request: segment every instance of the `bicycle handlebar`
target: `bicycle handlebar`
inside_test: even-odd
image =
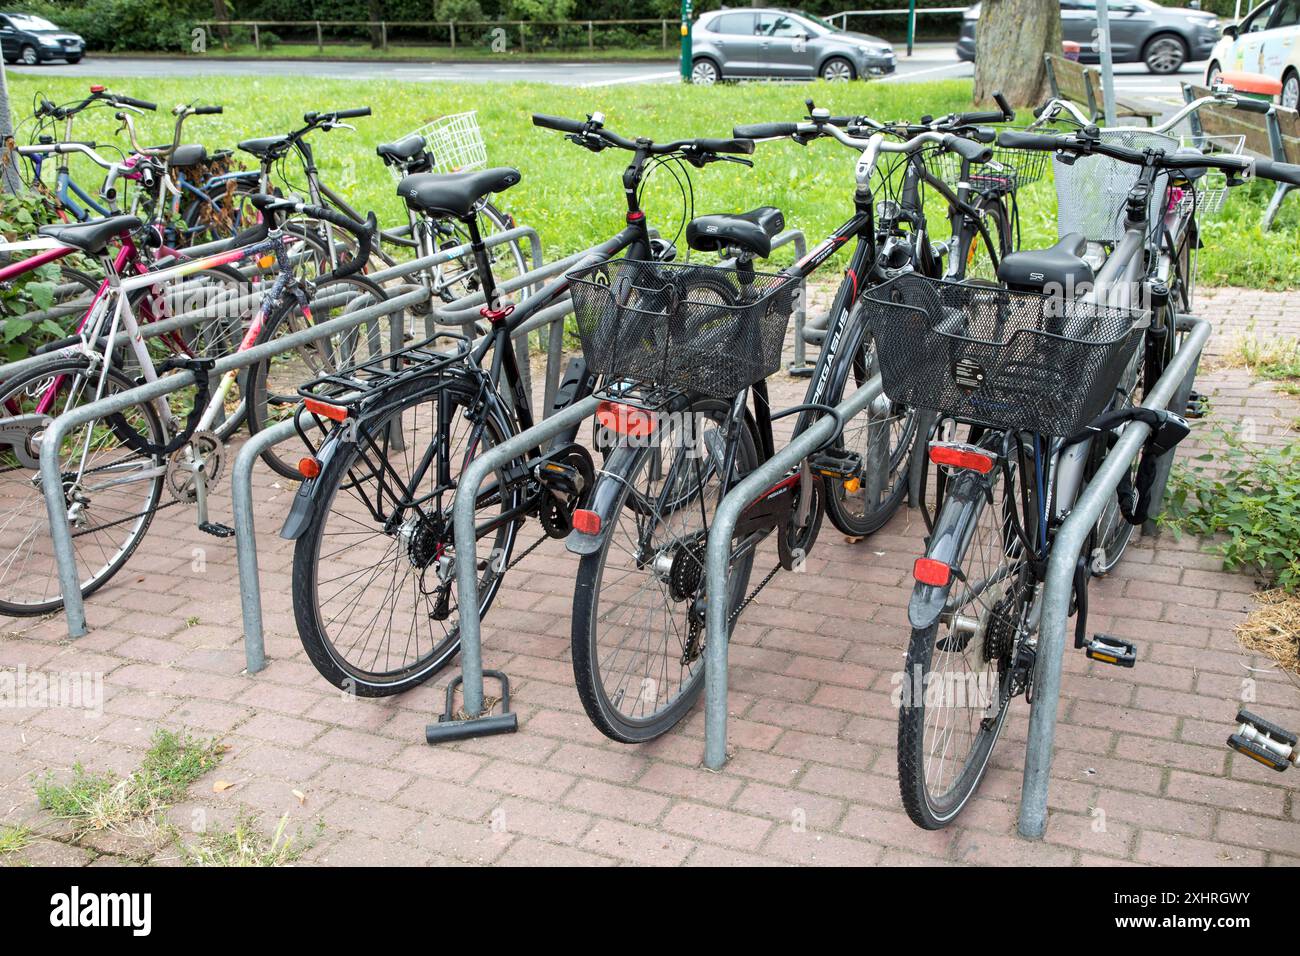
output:
[[[333,111],[310,111],[303,115],[304,122],[314,126],[318,122],[362,117],[372,115],[372,109],[367,106]]]
[[[377,220],[373,211],[368,214],[366,222],[359,222],[333,209],[263,194],[257,194],[250,197],[250,203],[257,209],[266,214],[273,225],[277,213],[294,213],[329,223],[352,234],[358,240],[358,249],[353,257],[330,272],[314,280],[315,287],[322,287],[333,281],[355,274],[365,267],[370,256],[372,247],[372,236],[378,232]],[[262,223],[239,234],[232,242],[232,248],[260,241],[269,225]]]
[[[142,110],[157,111],[157,104],[153,102],[142,100],[127,96],[123,96],[112,94],[106,92],[103,97],[115,105],[120,104],[134,107]]]
[[[589,120],[583,121],[540,114],[532,114],[533,125],[565,133],[576,142],[589,148],[600,149],[611,146],[631,151],[642,151],[651,155],[665,155],[677,152],[712,154],[720,153],[737,154],[751,154],[754,150],[754,143],[750,139],[736,135],[731,138],[702,138],[686,139],[665,143],[655,143],[645,138],[629,139],[604,128],[602,115],[595,112]]]

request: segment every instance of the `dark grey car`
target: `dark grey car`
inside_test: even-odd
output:
[[[85,45],[83,39],[77,34],[62,30],[46,19],[29,13],[0,12],[0,48],[6,63],[22,62],[27,65],[34,65],[54,59],[63,59],[72,64],[79,62],[84,55]]]
[[[706,85],[724,78],[755,77],[841,81],[892,73],[896,65],[893,49],[887,41],[870,35],[845,31],[810,15],[780,8],[725,9],[701,16],[692,31],[692,82]]]
[[[1187,60],[1206,60],[1220,36],[1219,21],[1213,13],[1197,10],[1162,6],[1149,0],[1112,0],[1108,5],[1113,60],[1118,63],[1143,62],[1151,72],[1162,74],[1177,72]],[[1095,45],[1098,25],[1095,0],[1060,0],[1063,40],[1078,42],[1081,46],[1080,60],[1095,64],[1100,58]],[[977,4],[965,11],[957,49],[959,59],[973,61],[975,57],[975,39],[979,8]]]

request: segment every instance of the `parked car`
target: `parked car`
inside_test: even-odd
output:
[[[708,85],[724,78],[757,77],[842,81],[893,73],[897,64],[890,43],[872,35],[846,31],[809,14],[780,8],[725,9],[702,15],[693,28],[692,53],[692,82]]]
[[[1293,109],[1300,108],[1300,0],[1269,0],[1255,8],[1238,24],[1225,27],[1222,38],[1211,53],[1206,75],[1207,83],[1213,84],[1218,72],[1239,70],[1267,75],[1282,82],[1281,104]]]
[[[1150,0],[1114,0],[1108,4],[1113,61],[1117,63],[1143,62],[1152,73],[1163,74],[1176,73],[1187,60],[1206,60],[1219,38],[1219,22],[1214,14],[1198,10],[1162,6]],[[1082,48],[1080,57],[1083,62],[1096,63],[1100,58],[1095,42],[1098,30],[1095,0],[1060,0],[1063,40],[1078,42]],[[965,11],[957,51],[960,60],[974,61],[975,56],[975,37],[980,5],[976,4]]]
[[[34,65],[51,60],[62,59],[71,64],[79,62],[84,55],[85,45],[83,38],[76,34],[61,30],[56,25],[41,17],[23,13],[0,12],[0,50],[6,63],[21,62],[28,65]]]

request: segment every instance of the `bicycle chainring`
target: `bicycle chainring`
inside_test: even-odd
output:
[[[196,474],[192,466],[196,458],[202,463],[205,483],[209,488],[220,479],[224,468],[224,443],[210,431],[196,431],[187,444],[178,449],[169,456],[166,471],[167,486],[174,499],[180,502],[194,503],[197,499]]]

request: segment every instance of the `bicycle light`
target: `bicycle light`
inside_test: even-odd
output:
[[[597,405],[596,417],[602,427],[621,435],[636,438],[644,438],[653,434],[656,424],[654,414],[646,410],[622,403],[607,401],[602,401]]]
[[[930,445],[929,457],[932,462],[938,465],[976,471],[980,474],[989,474],[995,463],[994,455],[966,444],[937,442]]]

